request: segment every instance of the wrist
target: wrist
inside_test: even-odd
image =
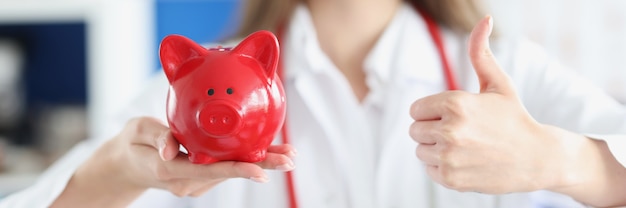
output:
[[[107,142],[102,146],[86,161],[77,169],[66,186],[64,190],[51,207],[66,207],[78,204],[85,205],[91,207],[126,207],[147,189],[128,183],[129,179],[124,172],[119,171],[119,162],[116,166],[116,155],[110,150],[111,142]]]
[[[601,207],[626,203],[615,199],[618,198],[624,199],[622,196],[617,197],[612,197],[617,193],[623,193],[626,188],[622,188],[626,182],[623,176],[626,175],[626,171],[622,165],[613,157],[605,142],[601,140],[592,139],[585,136],[554,127],[547,127],[549,134],[554,136],[559,143],[557,152],[552,156],[562,163],[558,166],[556,177],[553,183],[545,189],[567,195],[582,203]]]
[[[100,148],[98,152],[99,156],[92,157],[93,161],[87,161],[85,171],[85,175],[87,176],[99,185],[107,188],[102,191],[105,192],[109,192],[108,195],[116,198],[127,198],[127,196],[133,196],[132,200],[149,188],[147,186],[143,186],[137,183],[138,179],[132,175],[130,170],[128,168],[128,157],[123,154],[127,151],[120,151],[121,147],[115,146],[115,141],[109,141]]]
[[[553,154],[548,154],[550,158],[546,158],[552,162],[547,165],[553,166],[545,169],[551,170],[549,179],[552,181],[547,182],[545,189],[552,191],[563,193],[570,189],[582,186],[584,182],[589,180],[589,174],[586,173],[586,163],[594,158],[588,156],[593,155],[590,149],[591,143],[585,136],[577,134],[553,126],[545,125],[543,127],[546,131],[548,137],[552,139],[555,143]]]

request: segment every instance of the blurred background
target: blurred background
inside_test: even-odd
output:
[[[210,42],[225,37],[237,25],[238,0],[0,0],[0,197],[30,185],[43,170],[77,142],[106,131],[104,119],[118,110],[134,96],[148,78],[159,70],[158,53],[158,43],[165,35],[174,33],[186,35],[198,42]],[[550,1],[530,0],[486,0],[497,27],[506,35],[522,35],[544,46],[549,54],[575,71],[584,75],[603,88],[622,103],[626,103],[626,13],[626,1],[612,0],[554,0]]]
[[[78,142],[92,135],[97,135],[107,129],[104,120],[128,102],[140,90],[146,78],[159,71],[158,44],[165,35],[173,33],[183,34],[199,42],[209,42],[225,36],[235,21],[239,1],[229,0],[16,0],[0,0],[0,198],[31,184],[41,172]]]

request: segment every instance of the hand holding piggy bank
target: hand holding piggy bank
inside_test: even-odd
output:
[[[172,134],[187,150],[189,159],[192,163],[205,164],[228,160],[248,162],[258,162],[265,159],[266,150],[284,122],[286,112],[284,90],[276,72],[279,59],[279,48],[277,38],[269,31],[260,31],[250,35],[234,48],[218,48],[206,49],[187,38],[177,35],[170,35],[162,41],[160,49],[160,59],[170,84],[167,101],[167,117]]]

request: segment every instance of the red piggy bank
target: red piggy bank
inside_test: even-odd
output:
[[[277,38],[269,31],[260,31],[250,35],[234,48],[216,48],[206,49],[187,38],[177,35],[171,35],[163,39],[160,48],[160,60],[170,84],[167,100],[167,117],[173,136],[187,149],[189,160],[197,164],[207,164],[219,161],[231,161],[258,162],[265,159],[266,151],[284,122],[286,111],[286,105],[283,87],[276,73],[279,57],[279,48]]]

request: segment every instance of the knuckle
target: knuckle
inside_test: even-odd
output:
[[[136,117],[129,120],[126,125],[125,128],[126,131],[131,131],[129,132],[136,135],[140,135],[145,133],[150,130],[149,126],[152,126],[148,124],[157,122],[158,124],[158,120],[155,119],[150,117]]]
[[[446,171],[445,173],[447,174],[451,173],[448,171],[452,171],[450,169],[457,167],[454,160],[453,155],[452,157],[453,148],[446,146],[439,151],[439,157],[441,165]]]
[[[440,171],[442,182],[441,182],[444,187],[451,189],[458,190],[463,189],[463,182],[456,177],[458,175],[452,168],[440,166]]]
[[[463,168],[463,160],[462,162],[463,155],[456,152],[457,148],[447,146],[442,148],[439,152],[439,156],[441,167],[442,165],[445,169],[445,170],[449,171],[448,174],[456,173],[454,171],[458,170]]]
[[[143,117],[139,117],[129,120],[126,126],[126,131],[128,131],[133,134],[141,134],[144,130],[142,123],[145,122],[145,118]]]
[[[181,182],[173,182],[175,183],[171,183],[168,189],[171,193],[179,197],[184,197],[189,195],[192,191],[190,187],[185,183]]]
[[[459,133],[454,126],[450,125],[443,125],[438,133],[441,135],[437,135],[445,142],[445,145],[451,147],[455,147],[459,145],[461,139]]]
[[[494,56],[492,52],[489,47],[487,47],[482,50],[481,51],[481,55],[485,58],[493,58]]]
[[[488,60],[492,58],[494,58],[494,56],[490,48],[488,47],[475,51],[477,52],[473,53],[470,53],[470,57],[473,59],[478,60]]]
[[[441,183],[444,187],[462,192],[472,191],[468,188],[471,181],[465,180],[462,176],[463,174],[458,167],[458,165],[454,159],[450,159],[450,154],[445,154],[445,153],[441,155],[444,158],[442,163],[439,167],[439,173],[441,177]]]
[[[235,163],[232,163],[229,169],[225,169],[223,170],[224,172],[221,178],[229,178],[242,177],[246,175],[245,172],[245,163],[237,162],[233,162]]]
[[[465,115],[465,111],[466,111],[464,103],[467,103],[468,98],[468,94],[465,93],[460,91],[451,91],[453,92],[449,92],[449,97],[448,95],[442,104],[445,110],[453,115],[458,115],[456,116]]]

